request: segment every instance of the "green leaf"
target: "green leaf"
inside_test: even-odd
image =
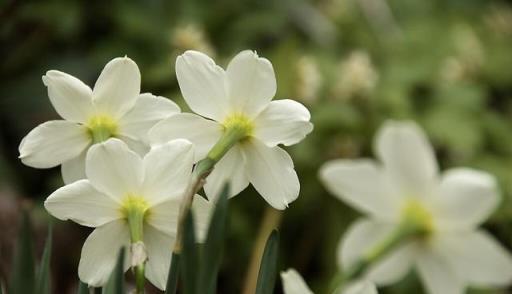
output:
[[[210,224],[206,240],[203,246],[201,263],[197,293],[206,294],[214,294],[216,289],[217,277],[223,253],[223,244],[225,232],[227,216],[228,204],[229,185],[227,183],[220,193]]]
[[[117,262],[115,267],[107,283],[103,289],[102,294],[125,294],[124,285],[124,270],[123,265],[125,257],[125,253],[126,249],[122,247],[119,253]]]
[[[194,217],[193,217],[192,210],[189,210],[186,216],[183,226],[183,246],[181,259],[181,263],[184,294],[195,294],[196,284],[196,280],[198,260],[198,254],[195,242]]]
[[[179,271],[180,259],[181,255],[174,252],[173,252],[172,256],[171,263],[168,275],[167,284],[165,294],[175,294],[176,292],[178,279]]]
[[[267,241],[262,258],[257,283],[256,294],[272,294],[274,287],[277,274],[277,266],[279,246],[279,235],[276,229],[270,235]]]
[[[37,282],[35,292],[37,294],[50,294],[50,264],[52,245],[52,225],[50,224],[48,228],[48,233],[44,250],[43,254],[37,275]]]
[[[15,255],[14,257],[9,292],[11,294],[22,294],[33,293],[35,281],[35,266],[33,248],[33,242],[31,234],[31,229],[30,220],[27,212],[23,213],[22,221],[19,232]]]
[[[81,281],[79,281],[78,289],[77,294],[89,294],[89,289],[88,285],[84,283]]]

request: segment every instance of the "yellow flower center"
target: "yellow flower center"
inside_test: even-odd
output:
[[[86,124],[88,128],[89,133],[94,143],[97,143],[105,141],[110,138],[116,136],[118,129],[118,125],[116,121],[111,117],[107,115],[96,115],[91,117]]]
[[[121,212],[123,216],[128,222],[132,243],[142,241],[143,237],[143,228],[144,222],[148,215],[150,206],[146,199],[144,197],[132,194],[128,194],[123,200],[121,206]]]
[[[429,235],[433,232],[435,228],[434,223],[434,219],[431,213],[419,200],[415,199],[411,199],[404,205],[403,212],[403,221],[406,222],[415,227],[425,235]]]
[[[224,132],[235,132],[245,139],[251,136],[254,130],[254,125],[251,119],[244,115],[245,114],[236,113],[231,115],[226,118],[222,124],[224,128]]]

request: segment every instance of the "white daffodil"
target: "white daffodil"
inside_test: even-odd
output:
[[[54,70],[48,71],[43,77],[43,83],[48,87],[48,95],[53,106],[63,120],[55,120],[46,122],[33,129],[22,141],[19,147],[20,158],[24,164],[37,168],[49,168],[62,165],[62,173],[65,184],[85,177],[85,168],[84,164],[87,151],[91,145],[105,140],[111,137],[115,137],[125,141],[133,150],[142,154],[147,151],[147,132],[155,123],[169,116],[180,112],[179,107],[173,102],[163,97],[158,97],[148,93],[140,94],[141,75],[135,62],[128,57],[114,59],[107,64],[101,73],[95,85],[93,90],[76,78],[68,74]]]
[[[291,157],[278,144],[289,146],[298,143],[313,129],[309,111],[301,104],[292,100],[283,100],[271,101],[276,92],[276,79],[272,65],[267,59],[261,58],[253,51],[243,51],[234,57],[225,70],[215,64],[213,60],[204,54],[194,51],[187,51],[176,60],[176,72],[180,88],[185,99],[190,108],[199,115],[191,114],[180,114],[162,121],[152,128],[149,135],[151,144],[161,144],[171,139],[180,138],[188,139],[196,145],[196,161],[204,158],[221,138],[235,136],[237,142],[216,165],[214,170],[208,177],[204,189],[210,199],[218,194],[224,182],[231,181],[232,196],[236,195],[251,183],[269,204],[278,209],[283,209],[298,196],[300,186]]]
[[[193,163],[193,145],[185,140],[175,140],[154,148],[142,158],[119,139],[112,138],[105,142],[93,145],[86,158],[86,171],[87,179],[76,181],[57,190],[45,200],[45,206],[49,213],[62,220],[71,220],[82,225],[95,228],[84,243],[79,266],[79,276],[82,281],[93,286],[104,285],[115,265],[118,251],[123,246],[132,246],[132,265],[137,264],[137,256],[148,259],[145,266],[145,275],[154,285],[161,289],[165,288],[177,227],[179,209],[182,196],[189,182]],[[193,206],[199,239],[204,235],[209,217],[209,202],[196,195]],[[125,270],[130,266],[129,262],[125,262]]]
[[[381,286],[398,282],[414,265],[429,294],[462,294],[467,286],[486,287],[501,287],[512,283],[512,256],[488,234],[477,228],[496,208],[499,200],[495,178],[487,173],[467,168],[454,168],[440,175],[434,152],[424,133],[416,124],[408,122],[389,122],[376,134],[375,151],[381,163],[370,160],[335,160],[324,165],[320,172],[321,178],[332,193],[369,216],[353,224],[339,246],[340,262],[346,270],[363,258],[371,258],[371,251],[402,224],[409,224],[420,228],[420,234],[395,248],[366,272],[368,278]]]
[[[289,269],[286,271],[281,273],[281,278],[283,286],[283,290],[284,294],[314,294],[311,290],[307,285],[300,274],[294,269]],[[338,290],[334,293],[345,294],[377,294],[377,290],[374,284],[370,282],[366,281],[360,281],[350,285],[343,290]]]

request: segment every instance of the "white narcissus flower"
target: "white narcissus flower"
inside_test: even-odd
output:
[[[314,294],[311,290],[307,285],[300,274],[294,269],[289,269],[286,271],[281,273],[281,278],[283,286],[283,290],[284,294]],[[338,294],[377,294],[377,290],[374,284],[370,282],[366,281],[359,281],[349,285],[343,290],[336,290],[335,293]]]
[[[251,183],[267,202],[276,209],[283,209],[298,197],[300,187],[291,156],[278,145],[282,144],[287,146],[295,144],[302,140],[314,128],[310,121],[310,113],[303,105],[292,100],[283,100],[271,101],[276,92],[276,79],[272,65],[267,59],[261,58],[253,51],[243,51],[234,57],[225,70],[215,64],[211,58],[202,53],[194,51],[187,51],[176,60],[176,73],[181,91],[189,107],[197,114],[180,114],[161,121],[151,129],[149,135],[151,144],[157,145],[176,138],[186,138],[196,145],[196,161],[204,158],[208,152],[227,131],[236,128],[244,132],[244,137],[225,154],[208,177],[204,187],[207,196],[211,199],[218,194],[225,181],[231,181],[232,196],[238,194]]]
[[[140,249],[145,248],[146,252],[132,252],[131,256],[148,254],[145,275],[154,285],[161,289],[165,288],[175,236],[177,231],[178,215],[182,196],[190,180],[194,154],[192,144],[185,140],[175,140],[154,148],[142,158],[121,141],[113,138],[103,143],[95,144],[88,153],[86,160],[86,169],[87,179],[76,181],[57,190],[45,200],[45,207],[50,214],[62,220],[71,220],[82,225],[95,228],[84,243],[79,266],[79,276],[82,281],[93,286],[104,285],[115,265],[118,252],[122,246],[137,245],[142,241],[145,246],[131,246]],[[193,204],[197,229],[200,240],[204,236],[209,219],[210,207],[209,202],[196,195]],[[133,228],[142,228],[142,240],[133,240]],[[125,271],[129,266],[129,253],[125,265]]]
[[[24,164],[37,168],[49,168],[62,165],[62,175],[66,184],[85,177],[85,168],[84,164],[87,151],[92,144],[106,140],[111,137],[115,137],[125,141],[133,150],[142,154],[147,151],[147,132],[155,123],[169,116],[180,112],[179,107],[173,102],[163,97],[158,97],[148,93],[140,94],[141,75],[135,62],[128,57],[114,59],[107,64],[97,80],[93,90],[76,78],[68,74],[54,70],[49,70],[43,77],[43,83],[48,87],[48,95],[53,106],[63,120],[55,120],[46,122],[33,129],[22,141],[19,147],[20,158]]]
[[[477,227],[497,208],[499,200],[496,181],[490,174],[467,168],[451,169],[440,175],[434,152],[424,133],[416,124],[408,122],[387,122],[378,133],[375,144],[375,151],[381,163],[370,160],[335,160],[327,163],[321,168],[320,175],[327,188],[335,195],[369,216],[358,221],[350,228],[339,247],[340,262],[345,269],[349,268],[377,244],[381,242],[404,221],[411,221],[420,225],[424,234],[397,247],[367,271],[366,277],[380,285],[388,285],[399,281],[414,265],[429,294],[462,294],[467,286],[486,287],[502,287],[512,282],[512,257],[497,241]]]

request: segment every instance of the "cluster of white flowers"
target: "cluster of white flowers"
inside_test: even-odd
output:
[[[117,252],[125,245],[132,250],[125,263],[125,269],[142,266],[146,278],[160,289],[165,289],[172,252],[179,231],[180,207],[190,187],[195,164],[211,158],[217,164],[206,179],[204,190],[209,201],[198,195],[193,196],[192,208],[195,214],[198,241],[202,240],[208,225],[212,204],[225,182],[231,182],[231,196],[237,195],[251,183],[266,201],[275,209],[284,209],[298,197],[300,187],[291,156],[278,145],[290,146],[299,142],[313,130],[308,110],[300,103],[290,100],[271,101],[276,93],[276,80],[272,64],[252,51],[244,51],[236,55],[225,70],[203,53],[188,50],[176,60],[176,73],[181,91],[190,109],[197,114],[181,113],[178,106],[166,98],[140,93],[141,76],[137,65],[127,57],[114,59],[106,65],[92,90],[78,79],[58,71],[49,71],[43,78],[52,104],[63,120],[48,121],[35,128],[22,141],[19,148],[21,162],[36,168],[48,168],[61,165],[65,186],[52,193],[45,202],[46,209],[55,217],[95,228],[84,244],[79,267],[80,280],[92,286],[104,286],[115,265]],[[389,122],[377,133],[376,152],[381,164],[368,160],[335,160],[324,165],[320,171],[321,179],[332,193],[368,216],[351,227],[339,246],[339,260],[344,272],[354,267],[362,272],[343,281],[334,293],[353,294],[377,294],[376,285],[387,285],[398,282],[414,265],[429,294],[462,294],[467,286],[500,287],[512,283],[512,257],[503,247],[478,227],[497,207],[499,200],[495,178],[487,173],[466,168],[451,169],[440,176],[433,150],[421,129],[412,122]],[[298,273],[292,269],[281,274],[285,294],[308,294],[312,292]]]
[[[72,221],[95,229],[85,242],[79,266],[79,279],[92,286],[104,285],[115,265],[116,254],[122,246],[131,246],[131,262],[126,261],[125,270],[145,263],[145,276],[158,288],[165,289],[173,246],[178,230],[180,204],[189,185],[194,164],[215,150],[214,146],[233,130],[237,133],[235,145],[220,151],[219,162],[207,179],[205,190],[209,200],[218,194],[222,185],[229,180],[232,184],[232,194],[236,195],[251,183],[267,202],[276,208],[283,209],[298,197],[300,185],[291,158],[278,144],[290,145],[300,142],[312,129],[309,111],[300,103],[290,100],[271,101],[276,91],[276,81],[271,63],[250,50],[241,52],[230,63],[226,71],[216,65],[212,59],[200,52],[188,51],[176,59],[176,70],[180,88],[190,108],[200,115],[181,113],[178,106],[166,98],[140,93],[141,76],[137,66],[129,57],[117,58],[108,63],[98,79],[93,90],[76,78],[58,71],[50,71],[43,77],[52,105],[63,119],[44,123],[34,129],[22,141],[19,148],[21,162],[36,168],[49,168],[61,165],[63,179],[67,185],[54,192],[45,202],[46,209],[57,218]],[[206,228],[211,210],[209,202],[196,195],[192,207],[195,214],[198,234],[202,235]]]

